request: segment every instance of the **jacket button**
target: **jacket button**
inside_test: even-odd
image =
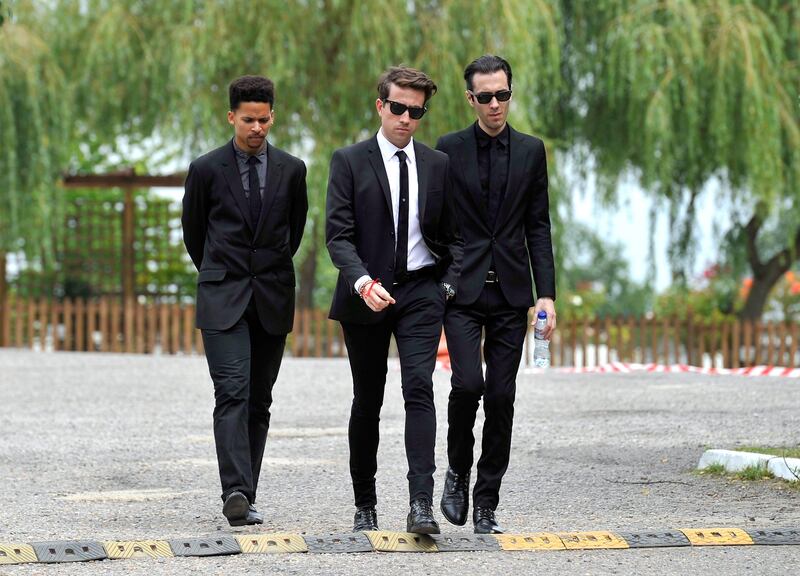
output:
[[[257,251],[257,249],[252,249],[251,251],[252,253],[256,253]]]
[[[256,279],[256,275],[254,273],[253,275],[252,273],[251,278]]]

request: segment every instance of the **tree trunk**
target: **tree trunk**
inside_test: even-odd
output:
[[[761,317],[768,298],[774,286],[791,267],[794,261],[800,257],[800,228],[795,232],[794,246],[788,246],[776,254],[765,263],[761,262],[756,244],[756,240],[762,223],[761,219],[756,213],[745,227],[746,244],[748,260],[753,271],[753,282],[746,299],[745,304],[740,314],[740,318],[744,320],[756,320]]]
[[[310,232],[311,240],[310,246],[300,266],[300,277],[299,282],[300,286],[298,291],[297,304],[297,309],[307,309],[313,307],[313,294],[315,286],[317,263],[318,242],[316,237],[318,216],[312,217],[312,224]]]
[[[0,347],[8,346],[7,337],[9,333],[10,313],[8,305],[8,287],[6,275],[6,253],[0,250]]]

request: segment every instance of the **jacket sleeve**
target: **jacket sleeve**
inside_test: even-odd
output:
[[[341,150],[336,150],[331,159],[326,201],[326,243],[333,264],[343,275],[348,285],[352,289],[357,279],[369,273],[357,252],[355,241],[354,180],[351,167],[345,155]]]
[[[208,187],[195,163],[191,163],[189,168],[185,183],[185,191],[182,203],[182,221],[183,240],[188,253],[196,269],[201,270],[207,227],[208,212],[207,201]]]
[[[548,179],[545,148],[541,141],[537,141],[537,145],[541,148],[538,158],[537,165],[533,167],[535,174],[528,192],[527,209],[525,224],[527,245],[536,289],[537,298],[546,297],[556,299],[555,271],[551,235],[551,226],[549,212]]]
[[[294,188],[292,192],[292,202],[290,210],[290,245],[292,256],[296,253],[301,243],[305,227],[308,209],[307,183],[306,182],[307,168],[301,160],[297,181],[293,184]]]

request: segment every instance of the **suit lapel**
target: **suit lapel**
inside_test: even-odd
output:
[[[256,228],[255,237],[259,236],[264,221],[272,206],[279,189],[282,176],[283,166],[283,162],[273,145],[268,143],[267,156],[267,180],[262,200],[262,207]]]
[[[474,204],[477,208],[482,217],[482,222],[488,223],[488,209],[484,200],[480,184],[480,177],[478,165],[477,144],[474,133],[474,127],[471,126],[461,133],[461,150],[456,155],[459,159],[461,171],[467,184],[468,190]]]
[[[232,142],[227,146],[229,151],[225,159],[222,163],[222,171],[225,179],[245,222],[252,233],[255,227],[251,220],[249,212],[249,206],[247,202],[238,167]]]
[[[389,213],[393,218],[393,211],[390,186],[389,185],[388,178],[376,137],[374,136],[369,142],[368,150],[369,154],[369,161],[376,175],[384,195]]]
[[[420,227],[422,230],[422,224],[424,221],[425,210],[427,202],[427,188],[429,176],[429,170],[425,158],[424,149],[414,141],[415,158],[418,186],[418,211]]]
[[[509,215],[509,211],[515,202],[515,198],[519,193],[519,182],[522,177],[525,165],[525,159],[529,151],[521,134],[509,126],[510,157],[509,170],[505,192],[498,213],[495,225],[495,229],[501,228],[504,224]]]

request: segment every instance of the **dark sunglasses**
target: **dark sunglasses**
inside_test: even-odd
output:
[[[403,115],[407,110],[411,119],[417,120],[421,119],[427,110],[426,107],[407,106],[407,105],[387,99],[383,99],[384,103],[389,104],[390,110],[392,114],[399,116]]]
[[[512,90],[502,90],[492,93],[488,92],[484,92],[476,94],[471,91],[469,91],[472,96],[476,99],[478,103],[483,104],[487,104],[491,102],[492,98],[496,98],[500,102],[505,102],[510,100],[512,94]]]

